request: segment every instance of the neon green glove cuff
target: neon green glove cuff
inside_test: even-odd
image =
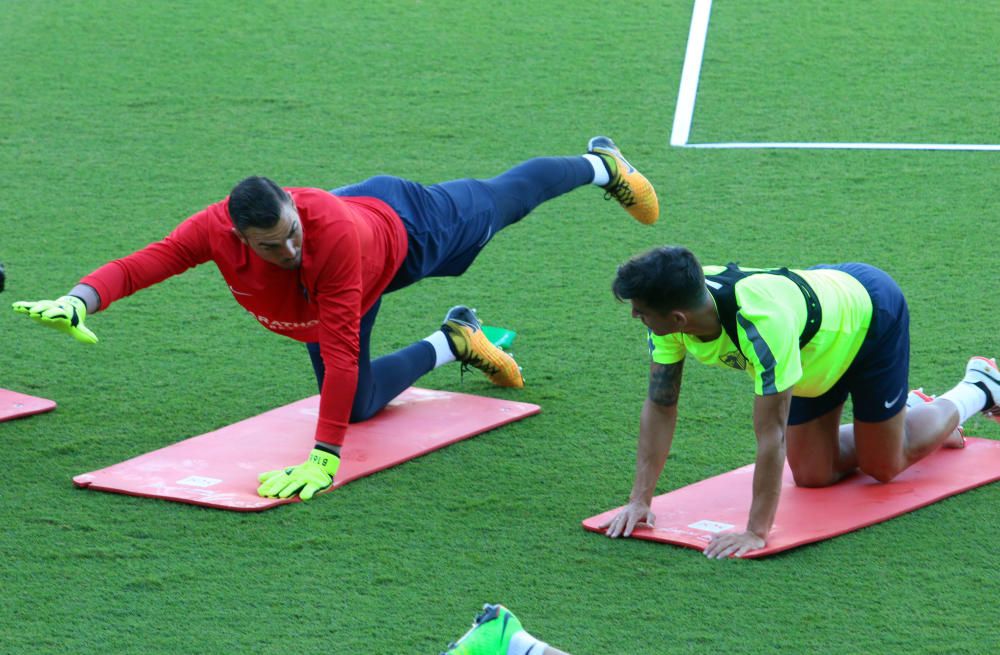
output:
[[[336,474],[339,469],[340,463],[340,457],[337,455],[318,448],[314,448],[311,453],[308,461],[316,464],[332,477]]]
[[[80,342],[92,344],[98,342],[97,336],[83,324],[87,314],[86,305],[81,299],[74,296],[63,296],[55,300],[29,301],[21,301],[13,303],[12,307],[15,312],[25,314],[40,324],[48,326],[70,335]]]
[[[318,492],[331,486],[340,463],[340,458],[333,454],[317,448],[311,452],[308,460],[302,464],[281,470],[270,471],[260,474],[259,479],[261,483],[257,491],[260,496],[267,497],[287,498],[297,493],[302,501],[308,501]]]

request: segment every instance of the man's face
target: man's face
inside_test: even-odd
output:
[[[683,313],[678,311],[673,311],[666,313],[661,313],[640,300],[633,298],[630,302],[632,306],[632,317],[638,319],[657,336],[662,336],[673,333],[680,332],[686,322]]]
[[[248,228],[243,232],[235,231],[239,238],[259,256],[268,262],[285,269],[296,269],[301,265],[303,240],[301,222],[298,213],[293,204],[283,205],[279,221],[271,228],[266,229],[254,228]]]

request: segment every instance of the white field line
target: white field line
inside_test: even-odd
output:
[[[722,143],[708,143],[686,144],[682,147],[709,149],[863,149],[886,150],[937,150],[960,151],[1000,151],[1000,144],[933,144],[911,143],[868,143],[834,142],[830,143],[816,142],[724,142]]]
[[[860,149],[883,150],[930,150],[953,151],[1000,151],[1000,144],[938,144],[839,142],[748,142],[688,143],[708,29],[712,0],[694,0],[691,23],[670,141],[670,146],[709,149]]]
[[[705,44],[712,0],[695,0],[677,101],[670,143],[675,146],[683,146],[687,144],[693,118],[693,114]]]

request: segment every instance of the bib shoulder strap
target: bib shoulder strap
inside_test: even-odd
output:
[[[806,323],[800,336],[800,349],[810,342],[818,331],[822,321],[822,310],[817,295],[810,285],[800,276],[786,268],[782,268],[771,272],[783,276],[794,282],[799,288],[805,300],[807,311]]]
[[[795,283],[799,288],[805,301],[807,312],[806,324],[799,338],[800,349],[810,342],[818,331],[822,321],[822,310],[815,291],[802,277],[785,267],[773,270],[747,272],[740,270],[737,264],[729,263],[724,270],[717,274],[706,276],[706,286],[715,300],[723,328],[741,354],[745,355],[740,347],[737,330],[736,314],[740,309],[735,297],[735,286],[738,281],[750,275],[759,274],[771,274],[783,276]]]
[[[735,284],[749,274],[740,270],[736,263],[729,263],[724,271],[717,274],[706,276],[706,286],[713,297],[719,314],[723,329],[740,352],[742,354],[737,331],[736,314],[740,308],[735,297]]]

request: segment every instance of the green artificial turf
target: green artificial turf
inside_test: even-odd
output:
[[[638,225],[596,189],[581,189],[541,207],[521,224],[499,235],[462,279],[429,280],[385,299],[372,346],[380,354],[428,335],[454,303],[474,305],[485,322],[518,331],[514,351],[528,378],[525,390],[498,389],[446,366],[420,384],[539,403],[544,413],[368,478],[309,503],[248,515],[74,489],[71,478],[304,397],[316,389],[304,347],[268,333],[235,304],[214,268],[206,265],[118,303],[87,322],[102,340],[91,348],[0,311],[0,386],[58,400],[56,412],[0,425],[0,651],[14,653],[435,653],[460,634],[483,601],[507,603],[532,633],[571,653],[983,653],[998,644],[998,485],[977,489],[874,527],[758,561],[707,561],[692,550],[585,534],[579,521],[624,502],[631,486],[637,425],[649,369],[643,329],[608,292],[617,263],[660,243],[687,244],[706,262],[801,266],[830,261],[864,260],[888,270],[906,290],[912,313],[912,384],[938,394],[955,384],[971,354],[999,355],[994,233],[1000,153],[843,151],[698,151],[668,147],[692,2],[295,1],[146,3],[15,0],[0,5],[0,255],[10,276],[3,302],[59,296],[98,265],[161,238],[183,218],[224,196],[241,177],[263,173],[288,186],[334,187],[385,172],[428,182],[493,175],[530,156],[581,153],[590,135],[609,134],[658,187],[663,217],[652,229]],[[995,99],[998,10],[987,2],[715,3],[691,140],[1000,142]],[[659,489],[664,492],[753,461],[750,381],[738,374],[690,364],[685,373],[677,438]],[[1000,427],[976,418],[969,432],[1000,439]]]

